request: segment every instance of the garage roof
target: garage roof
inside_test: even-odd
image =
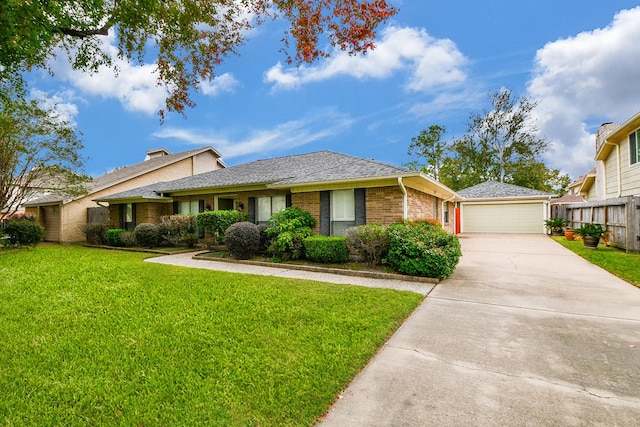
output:
[[[519,186],[493,181],[487,181],[480,184],[458,191],[458,194],[465,198],[465,200],[474,199],[518,199],[522,198],[547,199],[555,195],[551,193]]]

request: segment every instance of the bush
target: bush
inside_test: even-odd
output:
[[[260,254],[266,254],[271,243],[271,239],[266,231],[269,226],[265,224],[260,224],[257,226],[260,234],[260,240],[257,253]]]
[[[248,220],[248,214],[235,210],[217,210],[215,211],[210,211],[197,214],[196,218],[197,222],[197,226],[202,228],[213,236],[218,243],[224,243],[224,236],[226,231],[232,224]]]
[[[453,273],[461,255],[460,245],[457,237],[441,229],[423,225],[415,225],[393,224],[388,227],[390,238],[390,246],[386,261],[393,269],[401,273],[411,275],[438,278],[444,278]]]
[[[86,243],[93,245],[107,245],[107,237],[108,223],[95,223],[93,224],[86,224],[81,227],[81,232],[85,235]]]
[[[137,245],[136,239],[134,233],[129,231],[125,231],[125,232],[120,233],[118,237],[119,237],[121,244],[125,247],[132,247]]]
[[[312,235],[312,229],[316,226],[316,221],[311,214],[296,207],[291,207],[273,215],[270,220],[270,225],[265,232],[272,240],[268,251],[275,256],[285,259],[298,259],[304,257],[304,239]]]
[[[188,248],[194,248],[197,246],[199,239],[199,234],[198,230],[196,217],[193,215],[185,215],[185,224],[184,228],[182,228],[180,236],[180,243],[184,245]]]
[[[110,246],[114,246],[119,247],[124,245],[121,241],[119,237],[121,233],[125,232],[128,230],[120,229],[108,229],[107,232],[107,244]]]
[[[34,216],[24,216],[12,218],[7,221],[4,231],[5,235],[5,244],[17,246],[28,245],[34,246],[43,240],[45,232],[44,228],[38,223]]]
[[[234,258],[239,259],[250,259],[253,255],[257,253],[260,242],[260,233],[257,226],[250,222],[245,221],[232,224],[226,231],[224,237],[229,254]]]
[[[380,264],[389,251],[390,237],[386,227],[379,224],[367,224],[347,229],[347,243],[348,247],[363,259],[368,265],[376,265]]]
[[[154,224],[148,223],[142,223],[135,226],[134,232],[135,240],[139,246],[147,248],[158,247],[160,239],[158,227]],[[122,241],[122,235],[120,239]]]
[[[304,245],[306,257],[312,261],[324,263],[339,263],[348,261],[349,257],[349,250],[347,246],[347,238],[343,236],[314,236],[304,239]]]

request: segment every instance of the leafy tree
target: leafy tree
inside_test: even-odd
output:
[[[448,146],[447,143],[441,140],[443,135],[446,131],[445,127],[437,125],[432,125],[426,130],[422,130],[418,136],[411,139],[412,143],[409,147],[407,152],[409,156],[416,156],[426,160],[426,164],[422,164],[417,160],[413,160],[405,165],[412,169],[419,170],[436,180],[440,180],[440,172]]]
[[[423,131],[417,138],[413,138],[409,150],[409,154],[419,155],[427,159],[427,166],[422,167],[425,172],[437,171],[437,179],[454,190],[458,190],[490,180],[498,181],[546,191],[564,192],[570,181],[568,175],[561,175],[558,170],[548,168],[539,158],[548,148],[547,141],[536,136],[537,130],[530,115],[537,104],[526,98],[514,99],[510,91],[505,89],[488,94],[491,109],[482,113],[470,113],[467,125],[467,133],[449,143],[441,143],[439,129],[445,129],[438,126],[431,126],[428,131]],[[407,165],[418,170],[419,163],[415,161]]]
[[[26,101],[19,97],[1,96],[0,101],[0,220],[15,213],[20,205],[36,194],[46,192],[67,196],[76,196],[86,192],[85,184],[91,178],[76,172],[82,165],[82,159],[78,153],[83,146],[75,130],[57,116],[53,110],[42,109],[35,100]]]
[[[118,58],[142,64],[153,55],[157,66],[158,81],[167,91],[166,107],[170,111],[183,112],[184,108],[194,106],[189,94],[190,88],[198,89],[200,82],[214,78],[214,69],[230,54],[236,54],[238,49],[246,40],[248,30],[270,19],[283,18],[290,23],[283,40],[288,62],[311,62],[320,57],[329,56],[324,46],[331,45],[353,54],[366,52],[372,48],[377,26],[398,12],[384,0],[152,0],[147,1],[129,0],[53,0],[41,1],[3,0],[0,5],[0,80],[12,80],[13,84],[24,86],[19,73],[34,68],[47,68],[47,63],[61,50],[65,52],[74,69],[94,72],[104,65],[115,68],[112,57],[99,38],[114,33]],[[295,44],[295,54],[288,53],[291,41]]]

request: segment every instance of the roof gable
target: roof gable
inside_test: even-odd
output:
[[[221,154],[211,146],[176,153],[156,156],[130,166],[119,168],[93,179],[88,185],[89,189],[87,196],[121,183],[154,171],[211,150],[223,167],[224,163],[220,160]],[[65,202],[64,198],[55,194],[49,194],[24,204],[26,206],[58,202]]]
[[[506,198],[535,197],[549,197],[554,194],[542,191],[514,185],[493,181],[487,181],[459,191],[457,193],[466,199],[483,199]]]

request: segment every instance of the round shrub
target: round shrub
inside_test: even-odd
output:
[[[307,258],[313,261],[323,263],[340,263],[348,261],[349,257],[349,250],[347,246],[347,239],[343,236],[313,236],[305,239],[304,240],[305,253]]]
[[[159,232],[157,225],[149,223],[141,223],[135,227],[134,232],[135,239],[138,245],[142,247],[148,248],[157,247],[160,239]]]
[[[235,223],[228,227],[224,235],[224,240],[230,255],[234,258],[239,259],[250,259],[253,255],[257,253],[260,242],[260,233],[257,226],[253,223],[244,221]]]
[[[18,246],[23,245],[30,245],[34,246],[43,240],[45,232],[44,228],[36,221],[35,217],[27,216],[13,218],[8,221],[4,230],[9,244]]]
[[[437,278],[444,278],[453,273],[461,255],[460,243],[457,237],[441,229],[428,226],[416,226],[397,224],[393,224],[388,227],[390,238],[390,247],[386,261],[393,269],[401,273],[410,275]]]

